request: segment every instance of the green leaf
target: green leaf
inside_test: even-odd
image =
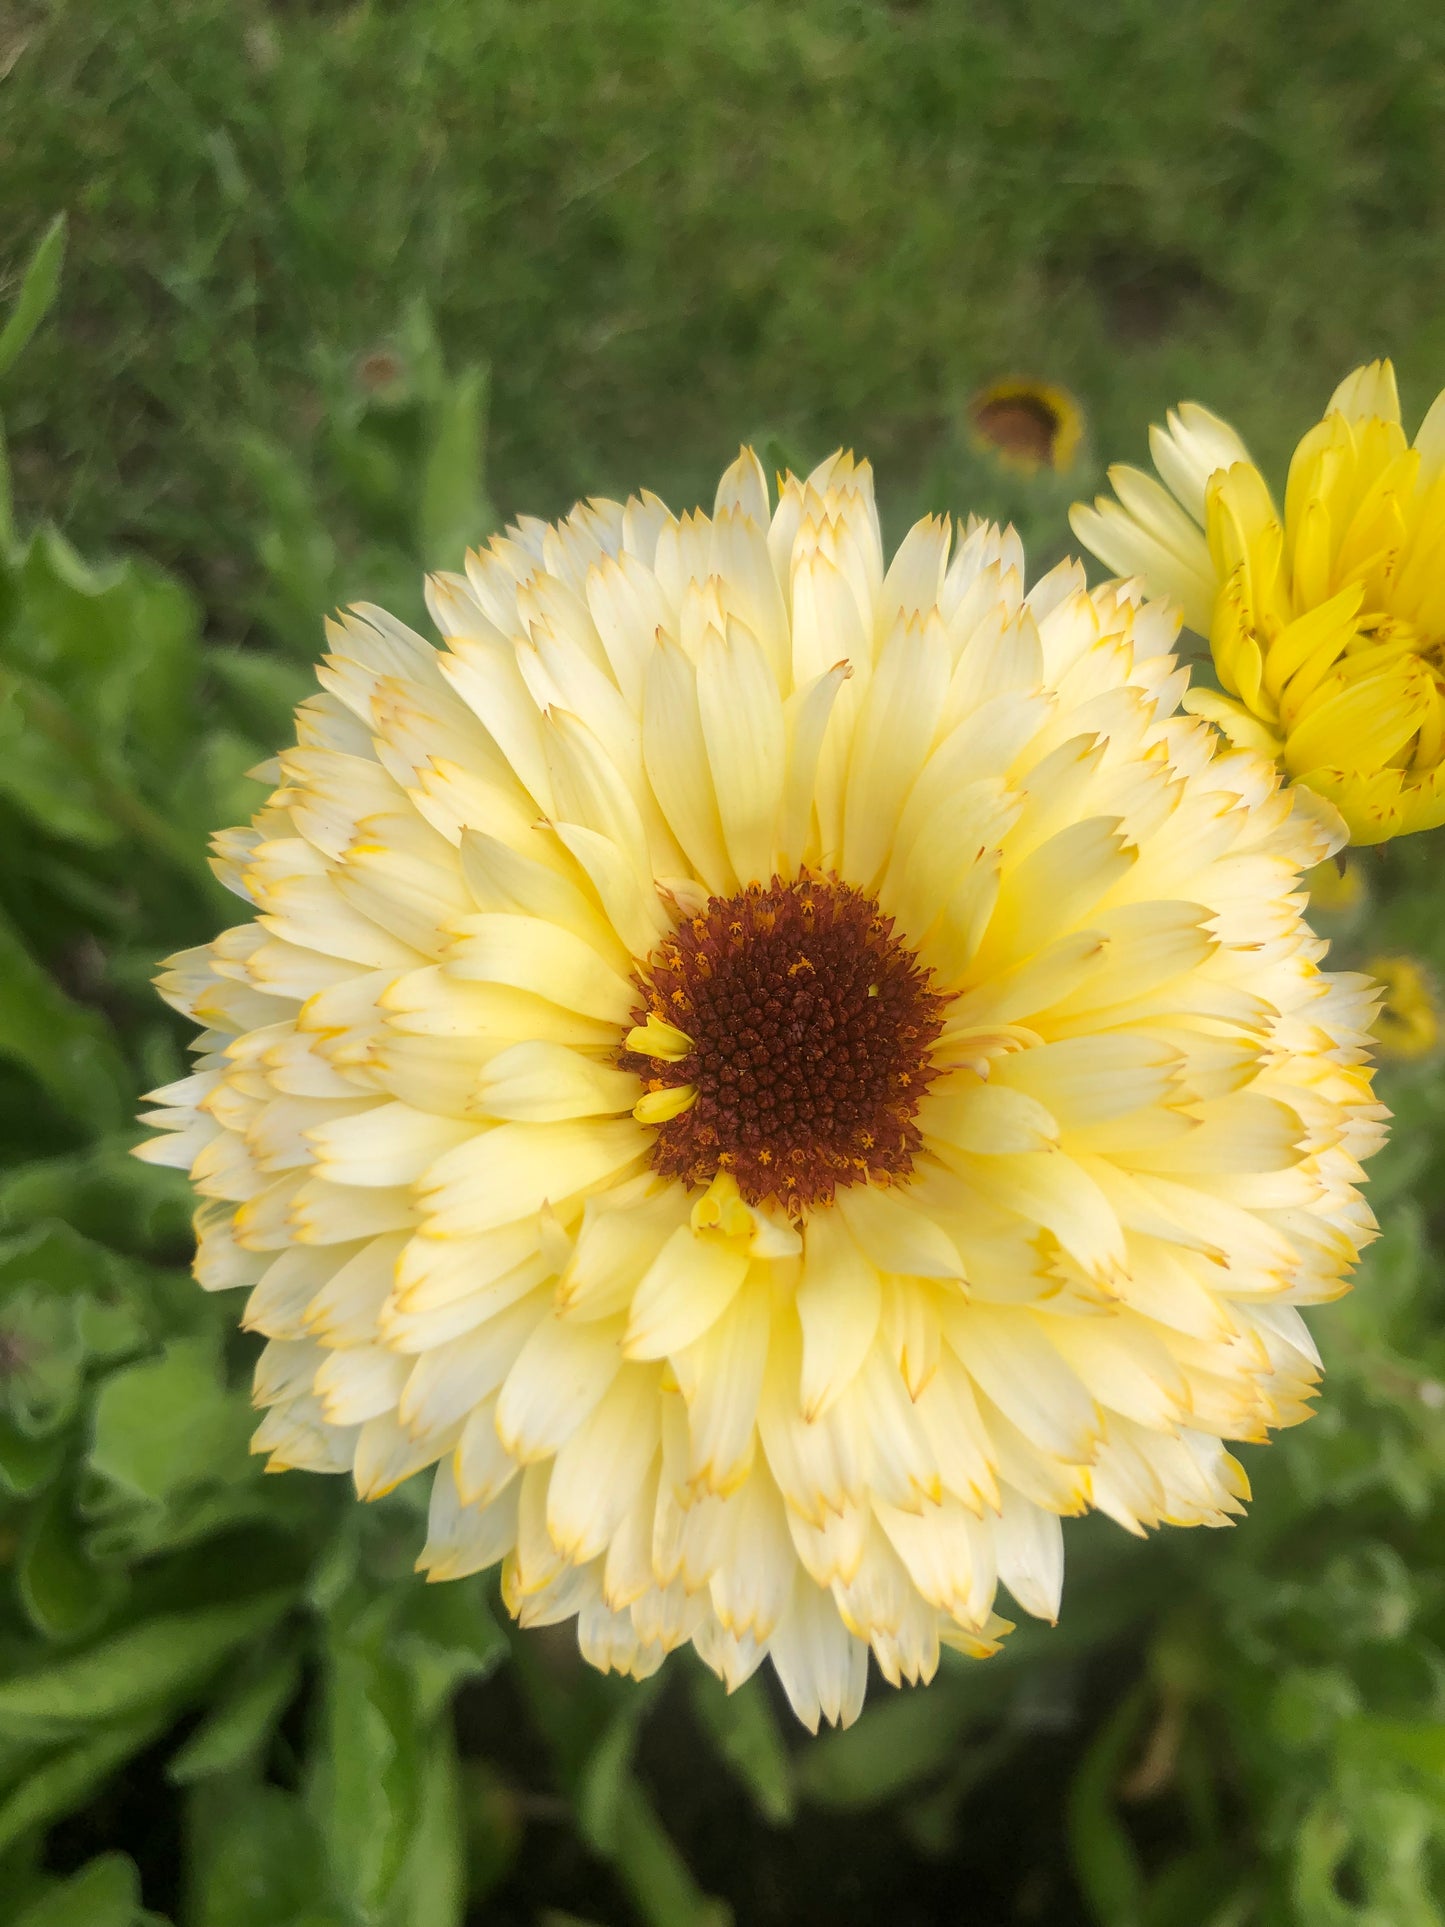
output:
[[[162,1614],[126,1629],[81,1652],[48,1665],[0,1679],[0,1731],[39,1737],[121,1716],[162,1701],[169,1706],[210,1673],[233,1647],[273,1626],[292,1602],[290,1593],[272,1591],[250,1599],[186,1614]]]
[[[798,1764],[798,1784],[805,1799],[824,1806],[848,1809],[873,1805],[944,1770],[956,1758],[973,1711],[971,1703],[951,1690],[953,1683],[946,1675],[927,1689],[894,1696],[872,1705],[854,1727],[829,1733],[808,1748]]]
[[[123,1853],[102,1854],[27,1908],[15,1920],[12,1927],[133,1927],[140,1904],[139,1881],[134,1863]]]
[[[224,1385],[213,1350],[203,1339],[176,1339],[160,1358],[141,1362],[111,1374],[96,1396],[89,1462],[91,1469],[139,1498],[162,1503],[188,1489],[213,1480],[250,1480],[257,1474],[246,1445],[255,1420],[245,1397]]]
[[[298,665],[258,649],[227,648],[216,646],[206,651],[206,667],[220,683],[229,708],[245,733],[277,748],[294,737],[296,707],[316,691],[315,675]]]
[[[11,1418],[0,1412],[0,1488],[24,1498],[45,1486],[58,1472],[64,1460],[66,1448],[65,1435],[57,1433],[39,1438],[21,1431]]]
[[[19,1235],[0,1240],[0,1296],[16,1285],[35,1284],[54,1294],[107,1290],[114,1282],[116,1271],[113,1255],[102,1246],[80,1235],[64,1221],[54,1220],[35,1225]]]
[[[516,1858],[523,1832],[520,1798],[514,1789],[488,1762],[471,1757],[461,1764],[461,1794],[467,1868],[467,1891],[474,1906],[505,1879]]]
[[[42,683],[59,709],[49,712],[47,735],[81,762],[83,776],[111,788],[163,780],[195,734],[194,692],[199,670],[200,611],[192,595],[177,581],[143,560],[126,560],[101,569],[88,566],[57,530],[40,529],[26,551],[20,582],[21,602],[11,650],[17,662]]]
[[[1376,1770],[1383,1764],[1409,1766],[1445,1785],[1445,1724],[1433,1721],[1363,1716],[1348,1721],[1341,1730],[1339,1740],[1342,1749]]]
[[[285,1651],[262,1659],[260,1664],[242,1675],[224,1691],[202,1723],[168,1763],[167,1776],[174,1784],[185,1785],[244,1765],[263,1751],[295,1694],[300,1676],[299,1660],[293,1651]]]
[[[583,1768],[577,1792],[578,1821],[583,1836],[596,1851],[607,1856],[616,1850],[625,1787],[630,1783],[630,1766],[637,1735],[638,1716],[629,1705],[624,1705],[605,1730]]]
[[[1147,1689],[1141,1685],[1122,1700],[1094,1739],[1074,1777],[1067,1800],[1068,1837],[1075,1876],[1099,1927],[1135,1927],[1143,1918],[1146,1888],[1143,1872],[1131,1839],[1115,1811],[1115,1794],[1127,1755],[1134,1741],[1148,1704]]]
[[[488,379],[485,367],[472,365],[451,381],[435,413],[432,440],[425,464],[418,508],[418,543],[426,567],[459,569],[466,550],[485,541],[495,520],[483,488],[483,445]]]
[[[343,1916],[333,1903],[321,1842],[301,1799],[272,1785],[239,1786],[228,1780],[195,1789],[188,1812],[190,1844],[185,1918],[189,1927],[302,1927],[341,1927]]]
[[[620,1786],[615,1818],[615,1841],[609,1858],[647,1927],[727,1927],[733,1917],[725,1904],[704,1894],[695,1882],[685,1860],[661,1824],[639,1783],[628,1775]]]
[[[333,1881],[338,1891],[366,1917],[381,1911],[392,1897],[408,1853],[421,1798],[422,1748],[404,1668],[377,1651],[343,1644],[333,1648],[327,1664],[322,1746],[310,1789],[310,1804],[325,1843]]]
[[[38,1437],[55,1431],[69,1422],[79,1402],[85,1358],[77,1301],[27,1284],[9,1293],[0,1305],[0,1354],[6,1365],[0,1380],[0,1407],[22,1433]]]
[[[467,1859],[456,1748],[450,1720],[441,1720],[432,1737],[423,1769],[419,1808],[404,1880],[404,1898],[394,1911],[395,1927],[462,1927],[467,1907]]]
[[[63,212],[55,216],[33,251],[22,279],[20,290],[0,333],[0,378],[8,371],[48,312],[58,291],[66,244],[67,220]]]
[[[46,1827],[56,1818],[82,1805],[94,1789],[130,1756],[147,1745],[166,1723],[170,1713],[149,1711],[144,1715],[110,1725],[101,1725],[88,1737],[78,1739],[53,1751],[29,1770],[21,1783],[0,1804],[0,1858],[23,1836]]]
[[[722,1757],[749,1792],[762,1816],[772,1826],[790,1825],[797,1810],[797,1794],[791,1757],[782,1738],[761,1681],[754,1679],[731,1694],[711,1672],[700,1667],[693,1671],[691,1694],[694,1713]]]
[[[430,1587],[408,1583],[405,1587],[390,1648],[412,1674],[420,1716],[425,1720],[440,1710],[463,1681],[479,1682],[492,1674],[511,1650],[488,1604],[486,1584],[478,1577]]]
[[[0,416],[0,630],[3,630],[7,609],[13,593],[7,564],[9,555],[16,543],[12,476],[3,416]]]
[[[102,1018],[72,1001],[27,951],[14,927],[0,916],[0,1054],[24,1064],[57,1105],[93,1136],[117,1126],[126,1118],[133,1098],[130,1075]]]
[[[17,1567],[18,1588],[22,1604],[32,1624],[47,1637],[59,1640],[74,1640],[96,1627],[114,1606],[118,1591],[117,1575],[99,1570],[85,1555],[74,1513],[69,1479],[58,1483],[32,1509],[23,1535]]]

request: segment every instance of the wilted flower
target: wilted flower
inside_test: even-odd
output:
[[[1052,1620],[1063,1580],[1061,1517],[1098,1507],[1127,1527],[1226,1523],[1248,1492],[1225,1443],[1305,1418],[1318,1360],[1298,1307],[1333,1297],[1373,1223],[1354,1186],[1381,1130],[1365,1062],[1368,986],[1322,972],[1295,883],[1330,847],[1264,762],[1181,715],[1169,612],[1061,565],[1027,595],[1013,532],[923,520],[885,568],[869,470],[840,455],[770,500],[749,451],[722,478],[713,515],[672,516],[655,497],[585,504],[555,528],[526,520],[429,589],[442,652],[373,607],[346,617],[253,825],[217,839],[217,868],[257,917],[169,963],[165,994],[205,1026],[196,1075],[161,1093],[150,1157],[193,1173],[202,1285],[249,1289],[245,1323],[271,1339],[257,1367],[258,1447],[277,1465],[351,1473],[365,1498],[435,1466],[423,1569],[439,1580],[503,1563],[503,1597],[525,1624],[574,1618],[588,1659],[641,1676],[687,1640],[731,1687],[770,1657],[801,1719],[852,1719],[862,1702],[869,1648],[890,1681],[928,1679],[944,1643],[981,1656],[1006,1632],[995,1591]]]
[[[1151,451],[1166,487],[1128,466],[1108,471],[1118,498],[1075,507],[1071,520],[1077,537],[1110,568],[1141,578],[1148,592],[1176,597],[1190,626],[1209,638],[1222,693],[1196,688],[1185,706],[1214,720],[1233,741],[1277,759],[1289,775],[1338,807],[1355,842],[1370,843],[1445,823],[1445,470],[1445,395],[1437,398],[1411,445],[1405,442],[1392,366],[1387,360],[1358,369],[1334,392],[1324,418],[1305,435],[1291,461],[1282,514],[1236,431],[1204,409],[1187,402],[1151,432]]]
[[[992,382],[975,393],[969,405],[969,429],[976,444],[1011,467],[1031,472],[1045,467],[1061,474],[1071,468],[1083,440],[1083,415],[1076,400],[1059,385],[1027,378],[1015,377]]]

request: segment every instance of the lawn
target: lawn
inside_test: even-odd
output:
[[[1274,472],[1349,367],[1393,355],[1412,424],[1445,376],[1445,25],[1415,0],[1220,0],[1214,5],[705,0],[668,10],[626,0],[379,4],[22,0],[0,22],[0,323],[55,215],[69,223],[57,296],[0,384],[15,526],[0,526],[0,1927],[409,1927],[893,1921],[995,1927],[1432,1927],[1445,1921],[1445,1289],[1440,1256],[1445,1086],[1433,1051],[1385,1061],[1382,1086],[1399,1119],[1369,1194],[1386,1227],[1350,1297],[1315,1321],[1330,1374],[1314,1421],[1246,1457],[1257,1499],[1238,1530],[1131,1540],[1105,1520],[1072,1524],[1061,1626],[1022,1626],[998,1661],[948,1663],[928,1691],[874,1690],[857,1728],[809,1741],[760,1678],[731,1700],[684,1654],[644,1688],[586,1673],[566,1631],[515,1635],[487,1578],[426,1590],[408,1570],[420,1526],[410,1487],[364,1513],[333,1480],[261,1479],[245,1450],[253,1343],[189,1283],[186,1187],[125,1157],[137,1093],[178,1074],[185,1036],[148,990],[154,960],[229,918],[204,863],[205,834],[259,806],[246,771],[283,740],[332,605],[369,595],[420,621],[419,577],[508,519],[651,486],[677,509],[705,500],[742,438],[796,468],[846,444],[874,460],[889,539],[927,509],[1014,518],[1040,571],[1069,546],[1065,515],[1181,396],[1218,408]],[[1320,925],[1347,967],[1402,955],[1445,975],[1438,832],[1357,856]],[[970,433],[969,398],[1008,374],[1061,383],[1084,411],[1085,447],[1067,475],[1006,467]]]

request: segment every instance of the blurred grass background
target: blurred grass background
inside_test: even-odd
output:
[[[1445,25],[1415,0],[1220,0],[1208,7],[815,0],[788,10],[741,0],[374,4],[25,0],[0,17],[0,315],[54,303],[30,339],[0,335],[0,384],[14,507],[0,522],[0,1921],[31,1927],[454,1927],[454,1923],[959,1922],[965,1927],[1430,1927],[1445,1920],[1445,1338],[1441,1326],[1442,1081],[1426,1004],[1414,1057],[1385,1068],[1398,1125],[1371,1187],[1387,1230],[1352,1297],[1315,1321],[1331,1370],[1319,1418],[1248,1460],[1258,1499],[1247,1525],[1135,1545],[1106,1522],[1071,1526],[1063,1624],[1021,1627],[998,1662],[948,1665],[927,1693],[874,1692],[859,1728],[807,1742],[757,1680],[730,1702],[683,1656],[645,1689],[593,1678],[562,1635],[510,1639],[482,1582],[425,1590],[408,1573],[420,1525],[409,1493],[361,1513],[334,1481],[260,1478],[246,1454],[248,1344],[188,1281],[186,1189],[124,1157],[136,1093],[179,1073],[183,1039],[147,989],[154,959],[230,918],[202,863],[204,834],[256,806],[244,772],[283,737],[331,603],[368,594],[415,618],[420,574],[513,513],[558,514],[580,495],[653,486],[680,508],[702,499],[743,435],[801,464],[846,441],[874,458],[891,535],[926,508],[1013,515],[1042,568],[1067,545],[1063,510],[1184,394],[1228,413],[1274,468],[1355,361],[1391,352],[1416,415],[1445,376]],[[1437,836],[1358,862],[1325,918],[1345,964],[1396,953],[1445,968]],[[1071,388],[1089,423],[1085,453],[1065,478],[998,467],[969,438],[966,405],[980,383],[1021,371]]]

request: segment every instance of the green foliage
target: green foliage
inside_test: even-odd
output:
[[[182,1073],[184,1037],[148,986],[157,958],[211,934],[229,912],[205,859],[205,833],[247,815],[263,793],[247,775],[285,736],[330,606],[366,596],[419,621],[421,568],[455,565],[507,505],[551,515],[579,494],[649,484],[691,502],[746,432],[776,466],[850,439],[882,460],[894,526],[921,504],[1013,516],[1041,566],[1064,546],[1063,509],[1102,458],[1137,458],[1146,421],[1185,391],[1237,413],[1276,456],[1355,356],[1391,347],[1421,392],[1441,378],[1442,27],[1416,5],[1077,9],[705,2],[699,7],[267,7],[24,6],[0,31],[7,111],[0,383],[14,476],[0,440],[0,1927],[460,1927],[463,1922],[692,1924],[933,1918],[1096,1927],[1445,1927],[1445,1334],[1438,1199],[1445,1187],[1445,1081],[1433,1060],[1388,1075],[1395,1139],[1371,1175],[1384,1230],[1350,1297],[1317,1320],[1330,1374],[1318,1417],[1249,1460],[1256,1504],[1240,1529],[1133,1542],[1098,1520],[1072,1527],[1062,1625],[1024,1624],[988,1666],[948,1657],[927,1692],[875,1692],[855,1729],[803,1741],[761,1676],[731,1697],[686,1658],[644,1688],[589,1673],[568,1633],[513,1635],[484,1579],[428,1588],[410,1570],[422,1525],[408,1490],[363,1511],[337,1481],[265,1477],[248,1451],[250,1343],[187,1276],[190,1201],[183,1181],[129,1158],[139,1094]],[[1016,368],[1069,381],[1093,416],[1089,452],[1068,478],[1004,471],[969,442],[965,404],[977,383]],[[1395,947],[1445,973],[1437,836],[1365,856],[1369,906],[1336,945],[1345,965]]]

